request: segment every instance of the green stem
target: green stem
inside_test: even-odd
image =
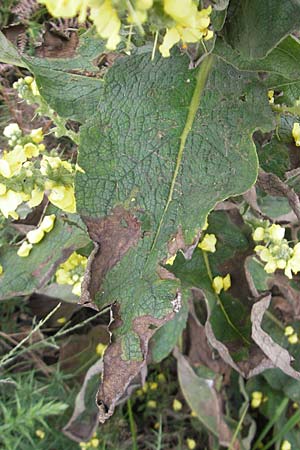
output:
[[[135,424],[133,415],[131,402],[130,397],[127,401],[127,406],[129,419],[130,429],[132,437],[132,450],[138,450],[137,443],[136,425]]]
[[[247,404],[246,404],[236,428],[231,440],[230,444],[228,448],[228,450],[234,450],[234,444],[238,434],[240,430],[246,414],[248,410],[249,405]]]
[[[279,442],[282,437],[298,423],[300,418],[300,411],[297,411],[288,421],[272,439],[263,447],[263,450],[267,450],[268,449],[275,443]]]
[[[243,336],[236,326],[233,323],[228,315],[227,311],[226,311],[222,302],[221,299],[217,293],[215,293],[215,296],[217,300],[217,302],[221,309],[225,317],[229,324],[241,338],[247,345],[251,345],[251,342]],[[208,256],[206,252],[202,250],[203,257],[208,275],[211,281],[212,283],[213,281],[213,277],[209,262]]]
[[[267,434],[269,431],[278,420],[285,409],[287,407],[289,400],[288,398],[285,398],[281,403],[275,412],[274,416],[273,417],[262,431],[256,441],[252,450],[257,450],[260,446],[263,439]]]
[[[167,212],[170,204],[172,201],[177,178],[180,170],[186,143],[188,136],[192,128],[195,117],[199,107],[201,96],[205,87],[207,79],[213,63],[214,59],[212,55],[210,55],[206,58],[205,58],[200,66],[196,79],[196,84],[190,104],[187,117],[180,139],[180,144],[177,156],[176,164],[170,186],[168,197],[158,226],[152,243],[151,250],[155,247],[158,238]]]

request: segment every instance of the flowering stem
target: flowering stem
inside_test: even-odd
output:
[[[217,302],[221,309],[225,317],[229,324],[247,345],[251,345],[251,342],[246,339],[237,328],[233,323],[228,315],[227,311],[226,311],[222,302],[218,294],[216,292],[215,295]],[[213,277],[209,262],[208,256],[206,251],[202,250],[202,253],[207,272],[211,282],[213,282]]]

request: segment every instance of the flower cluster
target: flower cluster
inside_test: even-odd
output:
[[[38,243],[44,238],[45,234],[50,232],[53,229],[55,220],[56,219],[55,214],[51,214],[44,217],[41,223],[37,228],[30,231],[26,234],[26,240],[22,243],[17,252],[18,256],[23,257],[27,257],[31,251],[33,247],[33,245]]]
[[[76,210],[74,191],[74,176],[75,172],[70,163],[61,160],[58,156],[54,157],[43,155],[41,158],[40,154],[45,151],[45,145],[42,143],[44,136],[42,128],[34,129],[28,134],[24,135],[16,122],[5,127],[3,134],[7,138],[10,149],[3,151],[0,160],[0,211],[6,218],[11,217],[18,220],[19,216],[17,209],[22,203],[26,203],[28,207],[32,208],[39,205],[43,200],[45,192],[50,202],[59,208],[67,212],[74,213]]]
[[[285,328],[284,335],[287,336],[289,343],[293,345],[298,343],[299,339],[297,334],[292,326],[286,326]]]
[[[83,280],[84,273],[87,263],[87,258],[75,252],[73,252],[70,256],[65,262],[61,264],[56,272],[56,283],[63,285],[65,284],[73,286],[72,291],[73,294],[79,296],[81,295],[81,284]]]
[[[97,436],[97,433],[95,432],[90,440],[91,441],[85,442],[81,442],[79,443],[79,447],[84,450],[88,449],[88,448],[92,449],[93,448],[99,448],[100,441]]]
[[[284,238],[286,229],[277,224],[270,225],[268,221],[266,221],[263,226],[256,228],[253,234],[253,241],[263,241],[265,245],[257,245],[254,250],[259,256],[262,261],[266,263],[263,269],[268,273],[274,273],[278,269],[283,269],[285,274],[290,280],[294,274],[297,274],[300,270],[300,243],[297,243],[294,247],[290,247],[288,241]]]
[[[207,40],[213,38],[213,31],[209,29],[210,21],[211,7],[199,11],[195,0],[162,0],[155,2],[152,0],[135,0],[132,2],[119,2],[111,0],[67,0],[59,2],[55,0],[37,0],[41,3],[46,5],[50,13],[55,17],[62,17],[69,18],[79,15],[79,22],[83,22],[88,17],[94,24],[99,35],[107,41],[106,47],[111,50],[115,50],[121,39],[120,33],[121,25],[120,17],[127,16],[127,23],[135,25],[143,32],[142,24],[147,20],[149,10],[151,9],[151,17],[154,22],[150,24],[153,29],[167,29],[163,42],[159,49],[164,57],[168,57],[173,46],[180,41],[184,43],[196,43],[203,39]]]
[[[200,41],[201,39],[208,40],[213,37],[213,31],[208,29],[210,22],[210,15],[212,10],[211,6],[205,9],[199,11],[194,1],[190,0],[183,1],[177,0],[164,0],[164,12],[173,19],[174,25],[167,29],[163,42],[159,48],[161,54],[165,57],[170,57],[170,50],[174,45],[180,41],[184,43],[195,43]]]

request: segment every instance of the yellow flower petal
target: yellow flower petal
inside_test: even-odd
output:
[[[53,229],[56,218],[55,214],[51,214],[44,217],[40,225],[40,227],[43,231],[47,233],[51,231]]]
[[[223,288],[223,278],[220,276],[218,276],[214,278],[212,284],[213,290],[219,295]]]
[[[26,236],[29,242],[29,243],[34,244],[39,243],[44,237],[44,231],[39,227],[35,229],[28,232]]]
[[[161,53],[163,57],[169,57],[170,55],[170,50],[174,45],[180,41],[180,35],[176,28],[170,28],[172,29],[168,29],[164,37],[163,43],[159,46],[159,50]]]
[[[17,255],[21,257],[27,257],[29,254],[33,246],[29,243],[26,241],[24,241],[20,247],[17,252]]]
[[[231,286],[231,278],[230,274],[228,274],[224,277],[223,278],[223,287],[224,291],[227,291]]]
[[[177,399],[174,399],[173,402],[172,406],[174,411],[178,412],[179,411],[181,410],[183,406],[181,402]]]
[[[198,247],[204,251],[209,252],[213,252],[213,254],[216,250],[217,237],[213,234],[206,234],[202,240],[198,245]]]

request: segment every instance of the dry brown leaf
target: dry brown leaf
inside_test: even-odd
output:
[[[98,360],[94,365],[90,367],[86,374],[83,384],[76,398],[74,411],[70,419],[63,429],[63,433],[71,439],[77,442],[86,441],[90,439],[97,428],[98,422],[98,412],[95,404],[93,408],[93,402],[91,403],[90,399],[86,397],[88,390],[88,384],[94,382],[93,378],[99,379],[98,378],[103,369],[103,364],[102,360]],[[85,413],[88,417],[83,417]]]
[[[289,352],[278,344],[274,342],[270,335],[265,332],[261,327],[263,316],[270,304],[271,299],[271,295],[269,294],[264,297],[253,305],[251,314],[252,328],[252,338],[261,349],[268,358],[273,362],[274,366],[280,368],[283,372],[292,377],[296,379],[300,379],[300,372],[296,371],[291,365],[293,359]]]
[[[179,382],[184,396],[191,409],[196,413],[199,420],[203,423],[207,430],[216,436],[219,440],[220,445],[227,447],[230,445],[232,438],[232,433],[223,418],[221,403],[222,404],[220,395],[213,386],[213,381],[198,377],[184,356],[176,348],[174,351],[174,355],[177,359],[177,366]],[[240,445],[237,439],[231,447],[232,450],[240,450]]]

